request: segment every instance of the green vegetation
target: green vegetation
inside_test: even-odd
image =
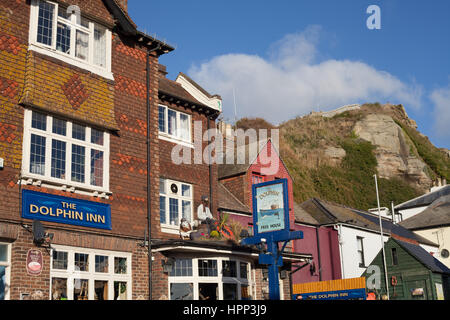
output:
[[[347,111],[329,118],[314,115],[296,118],[285,122],[280,125],[280,150],[281,156],[293,179],[294,187],[294,197],[297,202],[302,202],[314,197],[342,204],[350,207],[366,210],[377,206],[374,176],[377,172],[377,162],[374,151],[375,147],[369,142],[359,138],[353,129],[356,122],[363,119],[366,115],[374,113],[382,113],[391,116],[402,129],[405,137],[405,156],[420,157],[427,165],[425,172],[432,179],[441,176],[450,181],[450,160],[446,154],[432,145],[430,141],[411,126],[407,124],[409,120],[402,106],[374,104],[363,104],[360,110]],[[417,190],[408,178],[395,178],[387,179],[378,177],[378,185],[381,205],[390,208],[391,202],[398,204],[418,196],[425,191]],[[245,118],[237,122],[237,127],[245,128],[274,128],[275,126],[260,118],[251,119]],[[344,158],[335,162],[324,155],[325,150],[330,147],[345,149],[346,154]]]

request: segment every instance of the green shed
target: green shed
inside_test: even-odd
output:
[[[450,269],[435,258],[418,244],[407,242],[394,238],[390,238],[385,244],[385,252],[388,277],[387,276],[390,300],[450,300]],[[377,290],[374,290],[378,297],[386,294],[386,281],[384,271],[382,251],[380,251],[366,270],[362,276],[366,277],[367,283],[378,280],[381,288]],[[371,266],[378,266],[381,274],[379,279],[375,279],[376,275]]]

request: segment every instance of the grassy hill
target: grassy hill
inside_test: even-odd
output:
[[[414,157],[426,162],[425,173],[432,181],[438,177],[443,177],[450,181],[450,161],[448,155],[431,144],[428,139],[415,129],[415,122],[408,118],[402,106],[383,105],[377,104],[364,104],[359,110],[346,111],[330,117],[314,114],[289,120],[277,127],[280,131],[280,153],[294,181],[294,197],[296,201],[302,202],[312,197],[316,197],[361,209],[366,210],[377,206],[375,184],[373,175],[377,173],[377,159],[375,155],[377,147],[357,136],[354,131],[355,124],[369,114],[382,114],[389,115],[401,129],[405,138],[409,151],[408,157]],[[421,186],[413,183],[412,178],[405,175],[391,178],[378,178],[378,183],[381,206],[391,207],[391,200],[398,204],[422,194],[429,186]],[[236,127],[245,129],[250,128],[276,128],[272,124],[261,118],[243,118],[236,123]],[[327,154],[327,150],[341,150],[345,150],[345,156],[338,160],[334,159]]]

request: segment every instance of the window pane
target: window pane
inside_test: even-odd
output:
[[[182,196],[186,197],[190,197],[191,195],[191,186],[187,185],[184,185],[183,183],[182,188]]]
[[[51,172],[51,176],[55,178],[64,179],[65,179],[66,157],[66,142],[61,141],[53,139],[52,142],[52,149]]]
[[[74,285],[73,294],[74,300],[88,300],[88,292],[89,284],[88,280],[82,279],[74,279]]]
[[[95,280],[94,285],[94,291],[95,293],[94,300],[108,300],[108,282],[106,281],[99,281]]]
[[[127,283],[125,282],[119,282],[115,281],[114,284],[114,300],[127,300]]]
[[[237,277],[236,261],[222,261],[222,273],[224,277]]]
[[[6,267],[2,266],[0,266],[0,301],[3,300],[5,300],[6,288]]]
[[[237,286],[236,284],[224,283],[223,286],[223,299],[226,300],[236,300],[238,299],[237,290]]]
[[[189,116],[184,114],[180,114],[180,138],[186,141],[190,141],[189,130]]]
[[[241,300],[251,300],[250,292],[249,289],[250,289],[248,285],[243,285],[245,284],[241,285]]]
[[[72,147],[72,162],[71,169],[72,167],[71,177],[72,181],[84,183],[85,181],[85,147],[73,144]]]
[[[66,136],[66,131],[67,125],[66,121],[55,118],[53,118],[52,132],[60,135]]]
[[[33,111],[32,114],[32,128],[39,129],[45,131],[46,131],[46,119],[47,119],[46,115]]]
[[[97,130],[92,128],[91,131],[91,143],[97,144],[99,145],[103,145],[104,141],[104,132],[102,131]]]
[[[166,197],[164,196],[160,196],[160,223],[162,224],[166,224]]]
[[[67,25],[62,23],[58,22],[57,27],[57,35],[56,48],[57,50],[67,54],[70,54],[70,39],[71,31],[70,26]]]
[[[108,273],[108,257],[106,256],[95,255],[95,272],[104,273]]]
[[[179,208],[178,207],[178,199],[170,198],[169,199],[169,214],[170,224],[173,225],[178,225]]]
[[[67,300],[67,279],[61,278],[52,278],[52,295],[51,299],[54,300]]]
[[[127,272],[127,258],[119,257],[115,257],[114,260],[114,273],[119,274],[126,274]]]
[[[183,276],[192,276],[192,259],[176,259],[175,262],[174,266],[170,274],[170,276],[180,277]]]
[[[103,161],[104,155],[103,151],[102,151],[91,149],[91,185],[98,186],[103,186]]]
[[[177,127],[176,112],[172,110],[168,109],[168,133],[171,135],[176,135]]]
[[[182,200],[182,217],[186,219],[189,223],[191,220],[191,201]]]
[[[88,271],[89,267],[88,256],[89,256],[88,254],[76,253],[75,254],[75,270],[78,271]]]
[[[158,117],[159,131],[162,132],[166,132],[165,117],[165,112],[166,108],[165,107],[159,106],[159,119]]]
[[[65,18],[63,19],[70,20],[71,13],[67,13],[67,8],[64,7],[60,5],[58,7],[58,17]]]
[[[205,260],[199,259],[198,262],[198,272],[199,276],[206,276],[215,277],[218,275],[217,268],[217,260]]]
[[[216,283],[199,283],[199,300],[217,300],[218,298],[218,284]]]
[[[55,269],[66,270],[68,265],[68,253],[66,252],[53,250],[53,257],[52,268]]]
[[[247,268],[248,264],[244,262],[240,262],[240,278],[247,279],[248,277],[248,270]]]
[[[8,246],[6,245],[0,244],[0,262],[7,262],[8,260]]]
[[[193,300],[193,284],[191,283],[171,283],[170,288],[170,300]]]
[[[48,3],[44,1],[40,1],[39,4],[38,22],[37,35],[37,42],[47,45],[52,46],[52,34],[53,28],[54,10],[55,8],[53,4]]]
[[[88,56],[88,51],[89,35],[86,33],[79,30],[77,30],[76,33],[76,41],[75,56],[83,60],[87,60]]]
[[[72,134],[72,138],[84,141],[86,140],[86,127],[84,126],[73,123]]]
[[[104,29],[100,29],[97,25],[94,30],[94,64],[95,64],[99,66],[104,67],[106,66],[106,32]]]
[[[38,174],[41,175],[45,175],[45,157],[46,143],[46,139],[47,138],[32,134],[31,137],[30,163],[30,173]]]

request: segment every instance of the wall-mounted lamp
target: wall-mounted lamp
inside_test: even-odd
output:
[[[162,265],[164,274],[165,273],[171,273],[173,269],[175,263],[175,259],[173,258],[167,258],[166,260],[162,260]]]

